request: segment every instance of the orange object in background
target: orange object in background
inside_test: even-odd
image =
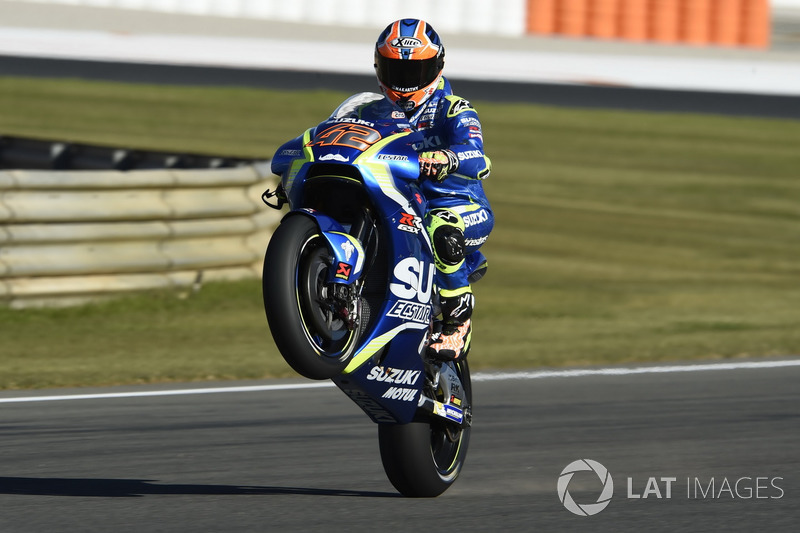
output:
[[[620,0],[618,16],[618,36],[623,39],[633,41],[645,41],[648,37],[648,8],[649,0]]]
[[[617,38],[629,41],[648,41],[667,44],[742,46],[764,48],[769,47],[771,27],[769,0],[527,0],[527,28],[529,33],[548,35],[555,34],[571,37],[591,37],[609,39]]]
[[[588,35],[592,37],[611,39],[618,36],[618,30],[619,18],[618,16],[620,0],[590,0],[588,6],[587,14],[588,18]]]
[[[711,41],[716,44],[726,46],[736,46],[741,43],[742,33],[743,5],[747,0],[712,0],[711,11]]]
[[[652,0],[648,20],[648,33],[650,40],[662,43],[674,43],[678,42],[679,36],[679,16],[681,4],[681,0]]]
[[[557,33],[567,36],[578,37],[583,37],[587,35],[588,19],[588,14],[587,10],[588,4],[588,0],[559,0],[556,4],[556,29]]]
[[[706,45],[710,43],[711,39],[711,0],[682,0],[681,5],[679,27],[679,40],[684,43],[694,45]]]
[[[555,33],[556,29],[556,2],[559,0],[528,0],[527,7],[527,24],[528,32],[533,33],[546,35]]]
[[[770,43],[770,8],[768,0],[749,0],[744,2],[744,7],[742,15],[743,19],[741,44],[752,47],[761,48],[767,48]]]

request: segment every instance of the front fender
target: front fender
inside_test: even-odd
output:
[[[333,268],[329,268],[327,282],[349,285],[359,279],[363,271],[365,260],[365,253],[362,245],[356,238],[348,234],[343,226],[337,221],[331,217],[314,209],[302,208],[288,213],[284,219],[293,216],[305,216],[311,218],[320,230],[320,234],[327,242],[334,259]]]

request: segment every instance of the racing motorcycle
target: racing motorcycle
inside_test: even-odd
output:
[[[302,376],[317,380],[330,379],[377,424],[382,465],[391,483],[401,494],[411,497],[435,497],[445,491],[458,477],[467,454],[472,416],[471,378],[465,356],[454,362],[439,362],[426,358],[426,349],[439,306],[431,241],[422,223],[427,203],[418,186],[420,178],[418,153],[427,143],[423,132],[412,129],[403,116],[374,123],[351,117],[354,107],[381,95],[363,93],[342,104],[330,118],[283,145],[276,153],[272,164],[284,169],[278,189],[263,193],[264,203],[279,210],[287,202],[290,209],[274,232],[267,249],[263,268],[263,294],[266,316],[276,345],[287,363]]]

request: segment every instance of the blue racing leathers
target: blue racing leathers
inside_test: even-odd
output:
[[[455,296],[469,290],[469,273],[487,262],[478,249],[487,239],[494,225],[494,218],[481,181],[489,176],[492,162],[484,155],[481,125],[475,110],[467,100],[453,94],[449,83],[443,76],[438,87],[429,100],[413,112],[408,121],[412,127],[424,132],[424,140],[415,147],[418,152],[448,149],[458,157],[458,167],[441,181],[425,180],[420,186],[429,204],[429,214],[426,218],[426,223],[433,242],[438,272],[437,281],[444,296]],[[383,97],[357,107],[350,112],[351,117],[371,121],[395,117],[401,109]],[[463,247],[459,256],[447,245],[448,239],[437,238],[436,232],[442,221],[455,228],[454,233],[463,232]]]
[[[373,122],[391,120],[401,122],[424,133],[423,140],[414,147],[419,153],[446,149],[455,154],[459,164],[442,181],[424,180],[420,188],[428,201],[428,212],[425,223],[432,240],[437,269],[437,284],[444,297],[454,297],[470,291],[469,274],[485,269],[486,260],[479,250],[493,228],[494,218],[488,201],[484,193],[482,182],[490,173],[491,161],[484,155],[481,125],[476,112],[468,101],[453,94],[449,83],[443,76],[438,87],[428,100],[409,117],[398,107],[386,98],[374,93],[363,93],[350,97],[333,113],[332,119],[353,118]],[[295,158],[301,154],[302,136],[283,144],[272,159],[272,172],[281,175],[286,172]]]

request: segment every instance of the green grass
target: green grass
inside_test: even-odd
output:
[[[3,353],[0,357],[0,382],[4,388],[23,388],[197,380],[214,380],[260,378],[267,376],[292,376],[292,372],[279,356],[269,333],[261,304],[260,286],[257,281],[208,284],[187,298],[178,298],[175,293],[152,293],[73,308],[24,310],[0,309],[0,321],[3,325]]]
[[[677,114],[564,109],[476,102],[485,130],[486,148],[496,168],[486,185],[498,223],[484,250],[490,261],[489,275],[475,287],[477,299],[474,350],[470,359],[476,369],[800,354],[800,122]],[[9,388],[260,377],[293,375],[272,345],[263,314],[258,281],[208,285],[185,300],[162,294],[144,295],[80,308],[14,311],[0,308],[0,387]],[[50,81],[0,78],[0,133],[167,150],[181,150],[247,157],[270,157],[278,144],[324,118],[347,95],[333,92],[283,92],[243,89],[159,87],[76,81]]]

